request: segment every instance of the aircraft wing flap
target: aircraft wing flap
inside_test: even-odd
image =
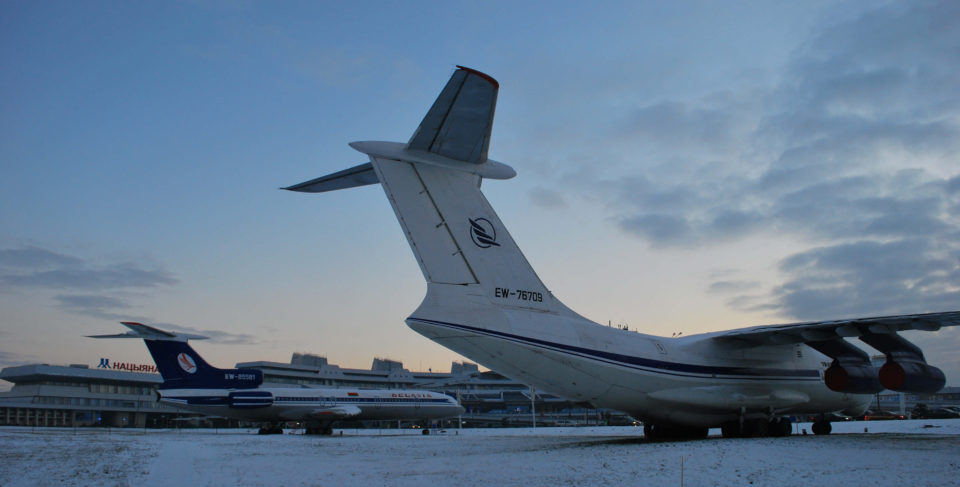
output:
[[[936,331],[945,326],[960,326],[960,311],[947,312],[836,320],[775,325],[767,325],[733,330],[715,335],[713,339],[724,341],[739,341],[757,345],[801,343],[814,342],[846,337],[857,337],[867,334],[887,334],[910,330]]]

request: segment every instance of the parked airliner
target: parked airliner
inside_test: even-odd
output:
[[[509,179],[517,174],[510,166],[487,158],[499,83],[488,75],[459,65],[407,143],[368,141],[349,144],[369,157],[369,162],[283,189],[304,192],[323,192],[377,183],[381,184],[428,284],[425,299],[405,321],[411,328],[442,345],[504,375],[558,395],[625,412],[644,421],[647,437],[704,437],[709,427],[721,427],[725,436],[790,435],[788,416],[820,414],[812,430],[820,435],[831,432],[825,413],[844,411],[855,414],[865,410],[874,393],[886,389],[914,393],[932,393],[945,384],[943,371],[927,363],[921,350],[897,333],[906,330],[933,331],[960,323],[960,311],[773,325],[673,338],[627,332],[590,321],[563,305],[542,283],[482,193],[482,179]],[[854,337],[887,356],[884,366],[874,368],[867,353],[847,340]]]
[[[341,420],[430,420],[457,416],[464,411],[454,398],[443,394],[422,390],[408,390],[290,387],[261,387],[263,380],[262,371],[255,369],[221,369],[211,366],[187,343],[188,339],[206,339],[199,335],[173,333],[138,323],[123,322],[131,331],[121,334],[92,336],[92,338],[134,338],[143,339],[163,379],[158,391],[161,402],[192,412],[261,423],[260,434],[281,433],[281,425],[287,422],[301,422],[308,434],[331,434],[333,421]]]

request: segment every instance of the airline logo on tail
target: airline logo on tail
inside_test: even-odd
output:
[[[180,353],[177,358],[177,362],[182,369],[188,373],[193,374],[197,372],[197,367],[196,363],[192,357],[185,353]]]
[[[500,244],[496,242],[496,233],[492,224],[486,218],[468,219],[471,225],[470,234],[473,241],[479,248],[488,248],[492,246],[500,246]]]

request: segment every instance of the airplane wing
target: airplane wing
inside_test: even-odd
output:
[[[359,407],[352,405],[342,405],[338,406],[314,409],[308,413],[308,416],[316,418],[325,418],[329,419],[340,418],[345,418],[355,416],[361,413],[361,409]]]
[[[896,333],[907,330],[938,331],[943,327],[960,325],[960,311],[902,315],[761,326],[718,333],[711,337],[729,347],[749,347],[767,345],[785,345],[802,343],[833,359],[831,366],[824,373],[824,382],[831,390],[850,393],[873,394],[885,389],[914,393],[934,393],[945,385],[945,376],[941,370],[928,364],[921,349]],[[885,364],[877,370],[867,353],[844,339],[855,337],[887,356]]]
[[[281,418],[292,420],[314,419],[317,420],[334,420],[347,418],[359,415],[362,411],[359,407],[352,405],[338,405],[327,407],[320,407],[308,411],[298,410],[289,411],[279,414]]]
[[[941,327],[960,325],[960,311],[849,319],[760,326],[733,330],[716,334],[713,339],[724,341],[740,341],[748,345],[759,345],[805,343],[824,341],[844,337],[862,337],[869,334],[889,334],[909,330],[938,331]]]

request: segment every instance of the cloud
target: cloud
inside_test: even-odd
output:
[[[82,265],[82,261],[78,258],[57,253],[41,248],[33,246],[27,246],[17,249],[4,249],[0,250],[0,268],[15,269],[32,269],[58,267],[76,267]]]
[[[175,284],[179,282],[163,269],[148,268],[132,263],[120,263],[104,265],[86,261],[82,259],[41,248],[32,246],[16,249],[0,249],[0,282],[10,285],[22,287],[35,287],[53,289],[73,289],[94,290],[136,288],[149,288]]]
[[[955,245],[942,245],[925,238],[912,238],[887,242],[861,241],[816,248],[790,256],[780,263],[781,269],[790,279],[775,291],[771,307],[801,320],[853,316],[893,314],[950,310],[956,309],[960,300],[960,252]]]
[[[111,296],[93,295],[55,295],[54,300],[58,302],[58,307],[70,313],[80,315],[90,316],[107,320],[124,321],[142,321],[143,319],[121,311],[129,309],[133,307],[125,301]]]
[[[32,286],[56,289],[97,289],[148,288],[176,284],[178,281],[170,276],[166,271],[158,269],[146,269],[134,264],[116,264],[95,268],[66,268],[51,270],[34,271],[22,274],[13,274],[2,276],[3,282],[19,286]]]
[[[16,366],[37,363],[33,360],[28,360],[23,356],[17,353],[7,352],[0,350],[0,364],[7,366]]]
[[[130,301],[142,297],[142,290],[176,285],[179,281],[164,269],[129,263],[98,263],[35,246],[26,246],[20,248],[0,249],[0,282],[7,286],[29,290],[69,290],[78,292],[54,294],[52,298],[59,309],[74,315],[87,316],[112,321],[132,321],[148,323],[159,328],[207,336],[213,342],[231,344],[245,344],[256,343],[253,335],[232,333],[215,330],[201,330],[170,323],[158,323],[152,318],[133,313],[137,307]]]
[[[109,320],[130,320],[151,321],[129,313],[134,307],[128,300],[142,290],[174,285],[179,282],[168,272],[161,268],[144,266],[132,263],[99,263],[36,246],[25,246],[20,248],[0,249],[0,285],[23,291],[73,291],[52,296],[58,308],[71,314],[94,317]]]
[[[959,229],[948,214],[949,198],[944,189],[944,181],[935,179],[924,171],[905,171],[892,174],[864,175],[824,180],[784,194],[771,202],[769,216],[776,221],[804,234],[824,238],[856,238],[871,237],[884,238],[917,235],[946,235]]]
[[[960,92],[954,87],[960,76],[960,31],[950,19],[960,18],[960,3],[946,2],[888,3],[814,30],[795,50],[772,85],[735,88],[694,99],[656,99],[624,110],[619,122],[606,136],[629,156],[603,177],[572,170],[578,177],[558,179],[573,190],[601,198],[620,230],[658,247],[697,248],[762,233],[808,243],[812,248],[784,258],[779,267],[783,283],[761,295],[754,285],[731,297],[727,304],[738,309],[771,310],[796,319],[956,309],[960,299],[960,217]],[[738,293],[737,284],[727,279],[713,283],[710,292]]]
[[[727,280],[725,281],[714,281],[709,287],[708,291],[711,293],[723,294],[734,293],[740,293],[757,289],[761,287],[761,283],[756,281],[732,280]]]
[[[697,238],[693,228],[683,216],[661,213],[663,214],[645,214],[626,217],[620,220],[619,227],[628,232],[645,238],[656,244],[665,245],[682,245],[689,244]]]
[[[548,209],[564,209],[568,207],[566,200],[562,192],[538,186],[530,190],[529,195],[531,202],[535,205]]]

